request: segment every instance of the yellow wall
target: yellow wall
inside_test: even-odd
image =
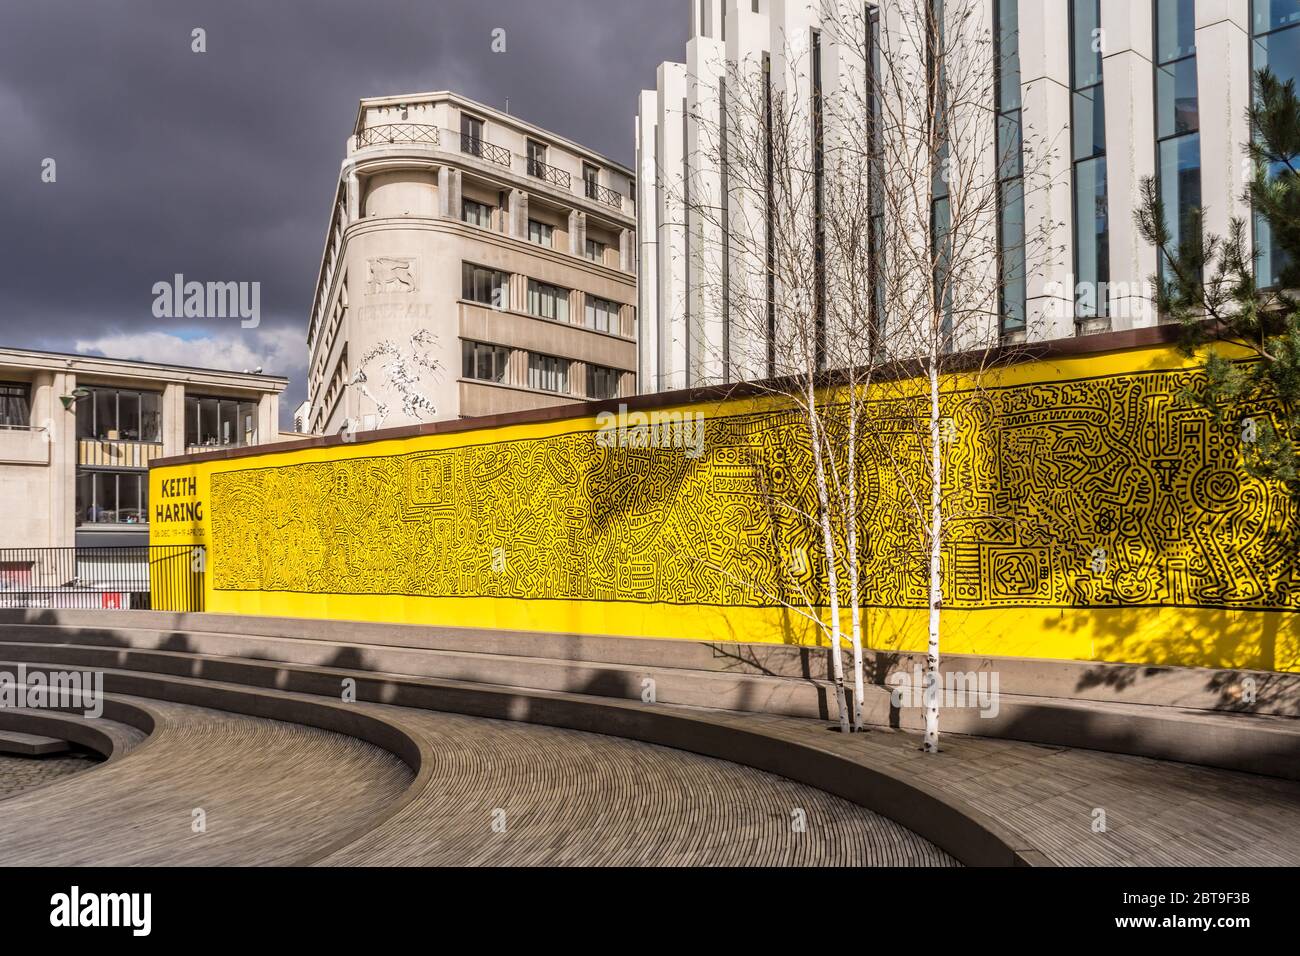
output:
[[[788,506],[810,508],[814,492],[804,425],[770,401],[733,401],[663,409],[705,416],[703,455],[680,448],[601,447],[593,417],[153,468],[150,496],[152,542],[209,544],[207,607],[209,611],[696,639],[801,642],[816,639],[799,615],[779,606],[819,592],[818,537]],[[1300,670],[1300,594],[1292,583],[1294,508],[1281,487],[1252,480],[1240,468],[1236,425],[1218,425],[1177,398],[1200,373],[1172,349],[1160,347],[1017,365],[950,395],[944,411],[952,421],[945,498],[949,515],[943,645],[945,652]],[[859,472],[870,539],[863,547],[869,645],[920,650],[925,644],[925,561],[908,495],[925,484],[913,405],[880,396],[875,427],[890,453],[866,457]],[[163,514],[157,508],[178,502],[201,505],[201,518]]]

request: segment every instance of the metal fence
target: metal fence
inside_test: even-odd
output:
[[[201,546],[179,545],[150,546],[95,546],[0,549],[0,608],[67,609],[147,609],[201,612],[204,608],[205,549]]]

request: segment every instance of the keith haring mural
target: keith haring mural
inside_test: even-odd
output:
[[[782,502],[810,508],[814,493],[805,429],[789,413],[767,412],[708,418],[703,453],[596,441],[592,430],[436,450],[215,472],[211,477],[214,586],[217,590],[646,602],[763,607],[823,579],[815,533]],[[1237,435],[1177,398],[1198,372],[1169,370],[995,388],[951,395],[946,508],[952,537],[945,550],[948,607],[1094,607],[1152,605],[1300,610],[1292,569],[1293,505],[1281,489],[1248,479],[1238,466]],[[909,496],[924,476],[919,408],[881,406],[872,434],[881,454],[865,453],[860,478],[866,529],[864,600],[876,606],[915,607],[925,604],[924,557]]]

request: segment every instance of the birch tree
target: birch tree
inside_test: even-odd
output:
[[[865,611],[872,602],[862,560],[871,535],[863,516],[881,506],[860,482],[864,454],[889,463],[915,533],[928,611],[925,750],[938,750],[939,652],[944,588],[946,404],[957,383],[976,383],[1000,344],[999,161],[993,98],[993,40],[983,4],[949,0],[950,12],[929,0],[888,0],[879,8],[836,0],[820,0],[811,6],[818,29],[782,36],[769,51],[749,53],[691,78],[690,172],[663,176],[682,214],[683,240],[676,252],[690,273],[686,355],[691,385],[740,383],[792,410],[806,436],[814,492],[811,506],[773,495],[771,505],[817,540],[825,585],[773,596],[829,642],[842,730],[863,730]],[[852,710],[841,656],[846,641],[852,659]]]

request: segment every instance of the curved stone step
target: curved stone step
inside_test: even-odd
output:
[[[833,687],[828,682],[706,670],[516,656],[507,654],[345,644],[329,641],[202,632],[182,636],[155,630],[121,630],[110,641],[107,635],[63,627],[24,626],[0,629],[0,647],[83,646],[100,650],[94,659],[111,661],[117,649],[131,648],[150,653],[196,655],[201,657],[290,663],[305,666],[341,668],[636,699],[653,692],[655,699],[669,703],[824,719],[835,713]],[[177,674],[175,662],[158,657],[160,671]]]
[[[734,762],[812,786],[888,817],[969,865],[1047,865],[1046,858],[1012,830],[912,774],[877,766],[859,755],[810,745],[803,735],[804,721],[791,720],[787,726],[748,726],[726,712],[554,692],[352,671],[358,703],[391,705],[380,709],[323,701],[317,694],[337,695],[341,671],[281,666],[275,688],[234,686],[215,680],[119,669],[103,669],[105,686],[109,692],[320,726],[349,734],[347,720],[357,721],[353,729],[374,743],[387,736],[392,747],[409,751],[402,757],[422,775],[381,816],[393,820],[423,792],[421,780],[434,763],[426,742],[402,726],[399,707],[534,723],[637,740]],[[93,667],[88,660],[75,660],[91,648],[46,646],[63,652],[59,661],[24,661],[30,671],[57,669],[71,662]],[[359,833],[311,858],[325,860],[361,837]],[[253,675],[258,664],[240,661],[228,677]],[[136,651],[122,651],[127,662],[145,663]]]

